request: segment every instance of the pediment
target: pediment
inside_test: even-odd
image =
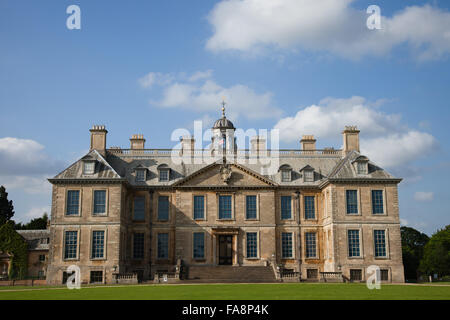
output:
[[[190,186],[194,187],[203,186],[226,186],[233,187],[256,186],[261,187],[268,186],[268,187],[277,185],[276,183],[269,179],[243,166],[236,164],[228,164],[224,167],[222,164],[214,163],[200,170],[177,182],[174,186],[184,186],[182,187]]]

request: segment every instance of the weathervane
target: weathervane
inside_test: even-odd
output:
[[[225,105],[226,107],[225,97],[223,97],[222,106],[222,112],[224,118],[225,116]]]

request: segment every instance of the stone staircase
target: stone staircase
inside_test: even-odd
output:
[[[188,278],[182,282],[225,283],[234,283],[238,282],[243,283],[277,282],[272,266],[189,266],[187,272]]]

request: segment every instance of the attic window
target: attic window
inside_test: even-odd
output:
[[[169,181],[169,169],[159,169],[159,180],[160,182],[164,182]]]
[[[365,162],[357,162],[357,173],[361,175],[367,174],[367,163]]]
[[[292,169],[290,165],[285,164],[281,166],[280,165],[279,171],[281,171],[281,181],[284,182],[288,182],[292,181]]]
[[[314,171],[312,170],[304,170],[304,182],[314,182]]]
[[[95,161],[84,161],[83,164],[83,174],[87,175],[91,175],[95,173]]]
[[[137,169],[136,172],[136,182],[142,182],[146,181],[146,169]]]

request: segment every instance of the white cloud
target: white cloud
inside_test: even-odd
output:
[[[0,175],[19,175],[34,174],[51,173],[60,168],[60,164],[49,158],[47,154],[44,151],[44,146],[33,140],[8,137],[0,138]]]
[[[390,114],[383,113],[362,97],[355,96],[347,99],[340,99],[328,98],[324,99],[317,105],[312,105],[304,108],[298,111],[295,116],[281,119],[274,127],[280,130],[280,138],[285,141],[290,142],[299,140],[303,134],[313,134],[321,138],[335,138],[343,129],[347,125],[357,125],[360,130],[363,131],[365,136],[377,136],[385,134],[399,128],[401,119],[400,115]]]
[[[165,74],[157,72],[151,72],[146,75],[139,79],[138,78],[138,83],[144,88],[150,88],[154,86],[155,85],[164,85],[170,83],[173,79],[175,77],[171,74]]]
[[[370,103],[361,97],[352,97],[348,99],[340,99],[328,98],[323,100],[317,105],[313,105],[300,109],[295,116],[282,119],[273,127],[280,130],[280,139],[287,142],[297,141],[305,134],[314,134],[317,138],[326,139],[336,139],[346,125],[357,125],[361,132],[361,152],[366,155],[376,163],[385,168],[392,168],[407,164],[425,155],[437,147],[437,143],[434,137],[427,133],[413,130],[402,124],[400,115],[382,112],[379,108],[380,102]]]
[[[426,155],[437,147],[437,143],[434,137],[428,133],[412,130],[407,132],[390,134],[384,137],[369,139],[362,139],[361,144],[361,152],[366,155],[375,162],[387,168],[390,168],[409,163]]]
[[[390,17],[382,17],[382,30],[369,30],[366,25],[366,21],[369,16],[364,10],[357,10],[351,6],[355,0],[223,0],[217,4],[210,13],[208,19],[214,30],[212,37],[207,41],[206,47],[213,51],[235,50],[242,52],[256,52],[268,47],[280,49],[301,49],[313,51],[327,51],[344,57],[353,59],[368,55],[381,55],[390,52],[394,47],[404,44],[408,45],[415,57],[422,60],[440,58],[450,52],[450,13],[428,5],[408,7]]]
[[[180,108],[205,113],[210,112],[216,115],[220,112],[220,103],[224,97],[227,102],[227,117],[231,119],[236,119],[239,117],[245,117],[249,119],[259,119],[276,117],[281,115],[281,110],[274,106],[273,95],[271,92],[258,93],[246,85],[241,84],[237,84],[227,87],[218,84],[212,77],[212,70],[196,72],[190,76],[183,74],[179,74],[175,76],[151,73],[145,77],[150,79],[140,81],[144,87],[149,87],[155,84],[160,86],[161,99],[152,99],[150,103],[157,106],[165,108]]]
[[[25,193],[32,194],[42,194],[49,195],[51,191],[51,184],[47,180],[48,176],[43,175],[31,176],[27,176],[19,175],[15,176],[9,175],[0,176],[0,184],[5,186],[6,189],[11,190],[15,189],[24,191]]]
[[[29,210],[25,215],[25,217],[29,219],[29,220],[42,217],[44,213],[47,213],[49,217],[50,215],[50,207],[48,206],[44,207],[34,207]]]
[[[415,200],[417,201],[424,202],[428,201],[432,201],[434,197],[434,193],[432,192],[415,192],[414,197]]]

